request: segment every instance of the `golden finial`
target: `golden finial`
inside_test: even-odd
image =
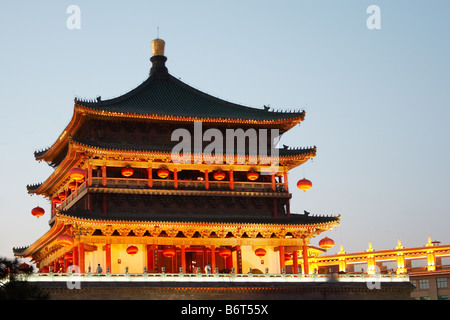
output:
[[[164,40],[157,38],[158,39],[154,39],[151,43],[152,48],[152,52],[153,56],[164,56],[165,43]]]
[[[369,249],[368,247],[367,252],[375,251],[374,250],[372,247],[372,242],[369,242]]]
[[[340,248],[340,252],[339,250],[338,254],[345,254],[346,253],[343,248],[343,246],[341,243]]]
[[[396,249],[403,249],[404,248],[401,243],[401,241],[402,240],[398,239],[398,247],[397,245]]]

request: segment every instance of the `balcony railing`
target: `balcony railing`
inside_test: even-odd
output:
[[[363,274],[296,274],[271,274],[267,273],[263,274],[256,274],[250,273],[246,274],[226,273],[228,274],[218,273],[163,273],[71,273],[51,273],[34,273],[28,276],[25,276],[27,281],[36,282],[119,282],[210,282],[327,282],[331,281],[344,282],[364,282],[372,284],[378,282],[410,282],[409,275],[405,274],[377,274],[373,275]]]
[[[103,178],[96,178],[98,177],[92,179],[92,187],[120,188],[149,189],[175,189],[175,180],[167,179],[153,179],[151,188],[149,186],[149,179],[119,178],[106,178],[106,186],[103,185]],[[230,190],[242,192],[272,192],[273,185],[269,182],[233,182],[233,189],[231,189],[231,183],[228,181],[208,181],[208,190],[215,191],[230,191]],[[200,180],[177,180],[177,190],[207,190],[207,185],[206,181]],[[285,187],[284,183],[275,183],[275,188],[276,192],[285,192]]]
[[[97,188],[116,188],[139,189],[170,190],[191,190],[198,191],[202,190],[217,191],[253,192],[273,192],[273,188],[275,184],[275,192],[280,193],[285,193],[285,187],[284,183],[251,182],[233,182],[233,188],[232,190],[229,181],[209,181],[207,190],[207,182],[200,180],[177,180],[177,188],[175,188],[175,180],[165,179],[153,179],[151,188],[149,185],[149,179],[118,178],[106,178],[106,187],[103,183],[103,178],[93,177],[92,180],[92,187]],[[84,181],[65,199],[59,205],[55,206],[60,209],[68,209],[76,200],[84,195],[89,188],[88,181]]]

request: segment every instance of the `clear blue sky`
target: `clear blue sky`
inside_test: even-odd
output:
[[[290,188],[293,194],[292,211],[302,213],[305,209],[313,214],[342,215],[341,225],[333,231],[322,234],[335,239],[337,246],[329,252],[337,252],[341,243],[347,252],[366,250],[371,240],[375,249],[395,248],[399,237],[405,246],[424,245],[429,237],[449,244],[450,178],[449,127],[450,113],[450,30],[448,20],[450,2],[445,0],[423,1],[233,1],[118,1],[70,1],[1,1],[0,6],[0,109],[1,182],[0,187],[0,256],[12,256],[12,247],[29,246],[48,230],[49,204],[43,198],[26,194],[26,185],[44,181],[53,169],[34,160],[34,151],[50,146],[72,118],[74,97],[93,98],[100,94],[104,99],[122,95],[146,79],[150,68],[151,42],[159,25],[161,39],[165,39],[168,71],[196,88],[227,100],[259,108],[266,104],[276,109],[306,109],[306,120],[283,137],[282,143],[292,146],[318,146],[318,153],[313,162],[290,173]],[[69,30],[66,26],[67,6],[77,4],[81,10],[81,30]],[[368,30],[366,8],[374,3],[381,8],[381,30]],[[305,193],[294,186],[304,175],[313,182],[313,188]],[[30,210],[39,203],[48,213],[39,219],[31,215]]]

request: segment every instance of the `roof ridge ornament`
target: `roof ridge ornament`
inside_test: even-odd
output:
[[[157,38],[158,39],[154,39],[151,43],[152,51],[152,58],[151,56],[150,60],[152,63],[152,67],[150,71],[150,76],[155,75],[162,76],[162,77],[166,76],[167,78],[168,74],[168,70],[165,65],[166,60],[167,62],[167,57],[164,56],[165,45],[165,41],[161,39]]]

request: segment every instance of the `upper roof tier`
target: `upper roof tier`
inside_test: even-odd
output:
[[[279,112],[269,111],[269,108],[259,109],[229,102],[207,94],[188,85],[169,74],[168,70],[165,65],[167,59],[164,55],[164,41],[160,39],[152,40],[153,55],[151,59],[152,65],[149,78],[136,88],[121,96],[107,100],[96,99],[90,100],[76,99],[76,106],[94,111],[126,115],[140,115],[153,118],[185,120],[234,121],[255,123],[259,122],[270,123],[290,123],[294,125],[304,119],[305,114],[303,110],[291,112]]]
[[[229,102],[207,94],[186,84],[178,79],[170,75],[165,65],[167,59],[164,55],[164,40],[157,39],[152,41],[153,55],[150,59],[152,66],[149,77],[141,84],[131,91],[113,99],[103,100],[99,97],[94,100],[75,99],[74,113],[70,122],[52,146],[44,150],[35,153],[36,160],[45,160],[50,163],[58,163],[57,159],[67,147],[71,136],[76,136],[78,131],[88,117],[104,120],[116,120],[133,121],[137,120],[183,122],[201,121],[205,123],[278,128],[281,134],[304,120],[305,114],[303,110],[291,112],[284,112],[272,111],[267,107],[259,109]]]

